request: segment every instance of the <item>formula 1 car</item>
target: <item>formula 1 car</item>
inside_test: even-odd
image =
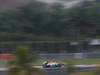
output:
[[[50,61],[47,61],[43,62],[43,66],[42,64],[43,68],[63,68],[64,66],[64,64],[62,63],[54,62]]]

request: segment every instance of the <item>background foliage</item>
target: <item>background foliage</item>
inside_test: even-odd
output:
[[[63,7],[64,6],[58,3],[55,3],[51,5],[50,6],[46,4],[41,2],[33,1],[33,2],[27,5],[20,7],[15,10],[6,12],[1,12],[0,15],[0,36],[1,40],[6,41],[19,41],[34,39],[32,36],[36,36],[40,37],[44,36],[59,37],[65,37],[69,39],[70,37],[72,40],[72,37],[77,38],[83,38],[91,37],[91,38],[99,35],[100,34],[100,30],[99,26],[100,22],[100,8],[99,4],[95,3],[83,3],[82,5],[68,9]],[[24,33],[23,35],[20,33]],[[30,36],[27,34],[31,34]]]

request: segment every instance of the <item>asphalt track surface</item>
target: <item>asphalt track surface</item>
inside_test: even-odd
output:
[[[44,69],[47,75],[64,75],[64,70],[62,69]],[[0,75],[5,75],[7,71],[2,71],[4,70],[0,71]]]
[[[68,68],[42,68],[42,66],[34,66],[37,68],[43,69],[47,74],[48,75],[64,75],[64,74],[67,69]],[[88,72],[88,71],[93,69],[97,66],[99,65],[75,65],[75,71],[78,72]],[[8,69],[6,68],[0,68],[0,75],[5,75],[5,73],[6,73]]]
[[[64,69],[56,68],[44,68],[44,72],[45,71],[47,75],[64,75]],[[0,75],[5,75],[5,73],[6,73],[8,69],[6,68],[0,68]]]

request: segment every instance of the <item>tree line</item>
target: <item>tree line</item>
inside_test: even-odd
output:
[[[63,37],[72,37],[76,38],[91,37],[99,36],[100,32],[100,25],[99,27],[100,21],[100,8],[99,3],[91,3],[93,2],[82,3],[81,5],[74,7],[73,7],[69,9],[66,8],[62,5],[58,3],[55,3],[51,5],[50,6],[44,3],[35,1],[27,5],[17,8],[14,10],[5,12],[1,12],[0,15],[0,33],[3,32],[0,37],[3,35],[7,37],[7,35],[11,35],[9,33],[15,34],[8,37],[11,37],[7,39],[11,39],[14,35],[14,39],[15,38],[17,34],[17,38],[21,36],[23,40],[23,35],[18,34],[19,33],[32,34],[32,36],[46,36]],[[18,40],[21,38],[17,39]],[[30,36],[31,38],[31,35]]]

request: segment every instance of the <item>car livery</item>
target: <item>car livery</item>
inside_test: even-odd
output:
[[[43,68],[60,68],[64,67],[64,64],[62,63],[54,62],[50,61],[47,61],[43,62],[43,66],[42,64]]]

